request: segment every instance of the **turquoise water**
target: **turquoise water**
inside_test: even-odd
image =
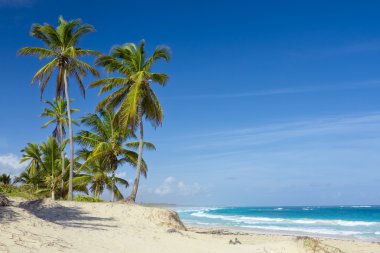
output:
[[[225,226],[286,234],[300,234],[317,235],[336,238],[337,237],[352,238],[376,241],[380,241],[380,206],[347,206],[325,207],[317,207],[305,206],[303,207],[223,207],[219,208],[195,207],[180,207],[176,209],[183,221],[188,224]]]

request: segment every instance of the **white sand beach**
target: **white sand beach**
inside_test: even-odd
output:
[[[222,253],[233,252],[292,253],[313,252],[312,247],[321,247],[329,251],[314,251],[319,252],[373,253],[380,252],[380,244],[371,242],[347,240],[321,239],[317,241],[313,239],[279,235],[268,235],[249,233],[240,233],[212,228],[185,228],[175,212],[166,209],[121,203],[85,203],[47,200],[26,202],[14,199],[10,207],[0,207],[0,252],[14,253],[41,252],[121,252],[135,253],[162,252],[168,253],[187,252],[218,252]],[[235,241],[235,237],[242,244],[229,244],[230,239]]]

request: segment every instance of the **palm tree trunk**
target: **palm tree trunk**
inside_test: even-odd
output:
[[[63,147],[63,127],[62,122],[59,123],[60,139],[60,145],[62,150],[61,151],[61,158],[62,162],[61,163],[62,167],[61,184],[61,197],[63,200],[64,196],[64,181],[65,163],[65,157]]]
[[[138,121],[140,133],[139,145],[138,152],[138,157],[136,171],[136,176],[134,181],[133,188],[131,194],[128,199],[130,201],[135,202],[139,184],[139,182],[141,171],[142,156],[143,150],[143,131],[142,112],[142,106],[141,101],[138,106]]]
[[[53,177],[54,173],[54,169],[52,173],[51,188],[51,196],[52,200],[55,200],[55,195],[54,184],[53,186],[54,182],[54,175]]]
[[[54,164],[52,164],[51,179],[51,196],[52,200],[55,200],[55,192],[54,185],[55,181],[54,174]],[[52,157],[53,159],[53,155],[52,153]]]
[[[115,170],[113,166],[112,171],[112,179],[111,177],[112,184],[111,189],[112,187],[111,193],[112,191],[111,201],[114,202],[115,200]]]
[[[65,93],[67,105],[68,121],[69,138],[70,146],[70,156],[69,175],[69,180],[68,199],[70,201],[72,201],[73,197],[73,169],[74,151],[73,140],[72,121],[71,116],[70,99],[69,95],[68,90],[67,76],[66,69],[64,69],[64,77]]]

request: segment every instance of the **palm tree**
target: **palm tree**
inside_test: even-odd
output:
[[[168,79],[168,75],[164,73],[155,73],[151,71],[152,66],[157,60],[162,59],[169,61],[170,57],[169,49],[165,47],[159,47],[155,49],[152,56],[147,57],[144,49],[145,42],[143,41],[137,46],[131,43],[119,46],[113,48],[110,56],[99,56],[95,64],[103,66],[108,73],[117,73],[122,75],[122,77],[115,77],[100,79],[90,84],[90,87],[102,86],[99,93],[101,94],[117,88],[118,89],[101,101],[97,108],[101,109],[105,107],[111,109],[117,108],[117,112],[124,127],[130,126],[139,128],[139,135],[138,158],[135,178],[132,191],[129,200],[135,203],[142,166],[143,140],[143,116],[156,127],[161,125],[163,120],[163,113],[162,108],[158,99],[151,87],[151,82],[155,82],[162,86],[166,84]]]
[[[21,163],[28,161],[29,161],[29,163],[26,167],[26,172],[27,170],[28,174],[33,175],[37,174],[40,170],[41,160],[42,162],[41,156],[42,156],[39,145],[36,143],[28,143],[26,147],[22,150],[23,154],[21,159],[20,162]]]
[[[10,185],[11,183],[11,179],[10,175],[8,175],[4,173],[1,175],[0,176],[0,184],[5,185]]]
[[[101,164],[97,164],[97,166],[105,166],[102,171],[111,171],[111,187],[112,201],[114,201],[115,195],[115,189],[116,181],[115,172],[120,164],[127,163],[133,166],[136,166],[138,156],[135,152],[128,149],[126,147],[135,145],[133,142],[129,143],[126,142],[128,138],[134,137],[134,133],[128,128],[121,128],[116,114],[113,111],[102,110],[95,114],[88,114],[81,119],[81,123],[90,128],[90,130],[81,130],[76,138],[77,142],[85,149],[82,153],[82,157],[87,153],[82,167],[102,161]],[[144,171],[144,175],[146,176],[147,166],[144,161],[142,170]],[[145,143],[146,147],[154,149],[154,145],[150,143]]]
[[[37,186],[36,193],[41,193],[51,191],[51,198],[55,201],[55,194],[58,189],[58,182],[60,182],[63,175],[58,169],[62,161],[60,155],[61,151],[58,143],[53,137],[49,137],[47,142],[44,142],[39,145],[30,143],[21,151],[24,153],[20,162],[30,161],[26,169],[27,172],[21,175],[16,181],[19,182],[30,180],[33,186]]]
[[[44,183],[41,176],[39,175],[41,171],[40,165],[41,163],[41,152],[38,144],[34,143],[28,143],[26,147],[20,151],[24,153],[23,154],[20,163],[27,161],[30,163],[27,165],[25,170],[21,172],[20,176],[15,178],[14,183],[23,183],[20,187],[26,189],[31,193],[35,193]]]
[[[49,137],[47,141],[39,144],[33,143],[28,143],[26,147],[22,150],[23,154],[20,163],[29,162],[26,167],[25,171],[21,172],[20,176],[15,179],[14,183],[22,183],[21,187],[27,189],[30,193],[44,196],[49,192],[51,193],[51,197],[54,199],[57,192],[60,192],[63,197],[68,196],[68,182],[63,186],[60,184],[62,177],[66,180],[68,179],[67,166],[64,170],[65,174],[62,174],[62,170],[60,170],[62,161],[60,155],[61,149],[57,141],[53,137]],[[77,185],[73,184],[73,190],[81,192],[88,193],[87,189],[82,185]],[[76,170],[80,166],[78,162],[74,163]],[[73,179],[77,177],[78,173],[75,173]],[[65,164],[69,164],[66,158]]]
[[[98,52],[77,47],[80,39],[86,34],[94,31],[93,26],[82,24],[80,19],[76,19],[68,22],[59,16],[59,24],[56,28],[49,24],[34,24],[31,29],[30,35],[42,41],[46,47],[25,47],[19,50],[19,55],[37,55],[40,59],[47,58],[52,59],[38,71],[32,79],[32,83],[38,81],[41,88],[41,97],[45,88],[53,73],[57,69],[56,96],[65,95],[67,105],[70,148],[70,161],[69,190],[68,199],[72,201],[73,193],[73,189],[72,180],[73,176],[74,156],[73,136],[70,103],[70,99],[68,85],[68,77],[72,77],[76,80],[84,97],[85,95],[85,89],[82,82],[82,78],[89,72],[93,75],[98,77],[99,73],[90,65],[77,58],[88,55],[97,55]]]
[[[17,177],[15,177],[14,183],[19,183],[23,184],[20,187],[20,188],[25,189],[29,192],[32,193],[38,192],[38,190],[43,184],[42,178],[39,177],[39,175],[31,173],[31,171],[30,170],[26,170],[22,172],[21,172],[19,176]]]
[[[54,201],[55,199],[55,194],[58,188],[59,182],[63,180],[61,178],[65,174],[58,170],[62,161],[60,155],[62,153],[58,142],[53,138],[49,137],[47,142],[40,143],[40,149],[43,156],[41,166],[43,169],[44,175],[43,179],[46,185],[50,187],[51,196]]]
[[[43,112],[39,117],[47,117],[52,118],[41,127],[45,128],[51,124],[55,123],[55,127],[53,131],[52,135],[57,141],[61,148],[61,157],[62,175],[64,175],[65,165],[65,156],[64,152],[63,143],[66,132],[64,126],[68,126],[68,121],[67,116],[68,114],[66,109],[67,105],[66,101],[61,97],[55,97],[53,102],[45,100],[45,103],[50,107],[44,108]],[[61,189],[65,188],[64,187],[64,179],[62,176],[61,185]],[[72,107],[71,113],[79,111],[78,109]],[[78,125],[76,121],[72,119],[72,123]]]
[[[113,196],[115,196],[119,200],[124,198],[121,192],[118,188],[117,184],[113,184],[115,182],[126,187],[126,189],[129,185],[125,179],[112,175],[110,178],[109,174],[109,170],[107,170],[107,166],[102,159],[97,159],[87,163],[82,169],[81,173],[77,174],[74,180],[74,184],[79,185],[83,184],[84,185],[90,185],[90,190],[93,194],[94,198],[98,199],[103,192],[105,188],[111,191]]]

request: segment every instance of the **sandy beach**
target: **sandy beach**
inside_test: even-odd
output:
[[[319,252],[366,252],[370,253],[380,252],[380,244],[372,242],[347,240],[327,239],[317,239],[303,237],[236,232],[214,228],[185,227],[179,219],[175,212],[162,208],[141,206],[123,203],[85,203],[47,200],[39,201],[23,201],[14,198],[10,207],[0,207],[0,252],[18,253],[31,252],[167,252],[222,252],[252,252],[275,253],[314,252],[313,247]],[[231,239],[234,243],[236,239],[241,243],[230,244]]]

